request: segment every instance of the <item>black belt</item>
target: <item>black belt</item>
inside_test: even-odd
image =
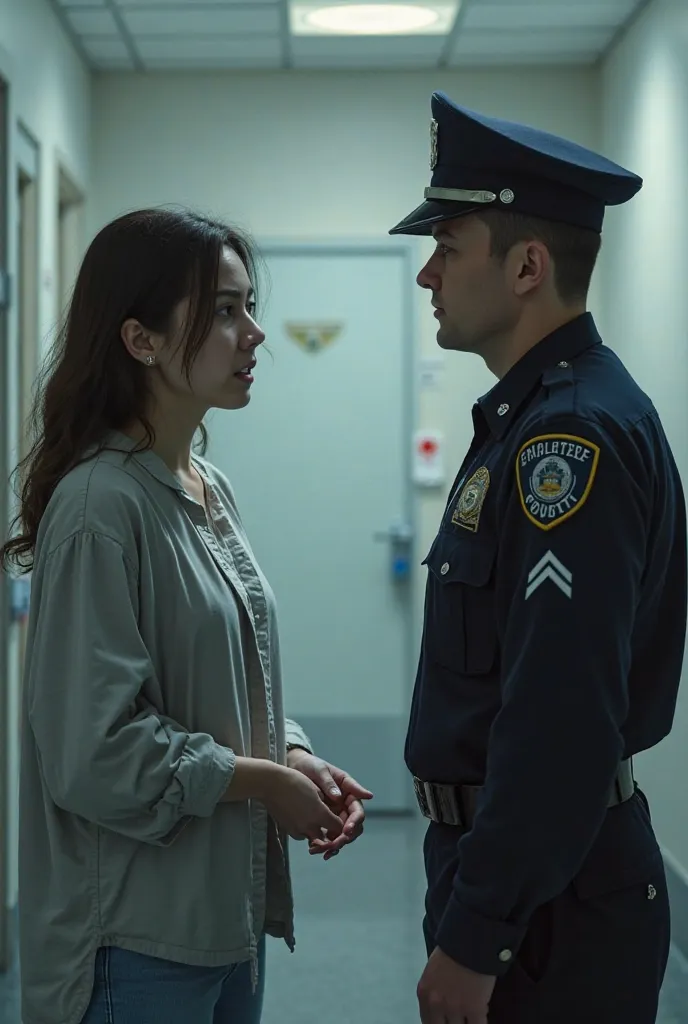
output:
[[[472,785],[450,785],[424,782],[414,777],[413,781],[416,797],[422,814],[434,822],[470,828],[475,817],[479,797],[483,787]],[[635,784],[631,757],[621,762],[608,802],[608,809],[628,801],[635,794]]]

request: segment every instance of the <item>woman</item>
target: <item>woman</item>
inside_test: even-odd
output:
[[[19,531],[0,552],[4,564],[34,569],[24,686],[20,799],[20,941],[24,1024],[257,1024],[261,1016],[265,933],[294,942],[286,836],[310,840],[310,851],[331,857],[363,831],[362,800],[373,796],[343,772],[315,758],[300,727],[284,719],[274,598],[251,553],[227,478],[192,451],[192,442],[209,408],[240,409],[248,405],[257,350],[265,338],[255,320],[254,261],[249,244],[234,229],[191,214],[158,210],[133,213],[106,227],[93,242],[83,263],[61,340],[50,363],[34,419],[35,445],[24,467]]]

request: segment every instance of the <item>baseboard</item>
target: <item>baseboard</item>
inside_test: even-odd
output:
[[[672,939],[674,945],[688,961],[688,874],[668,851],[663,850],[663,854],[671,906],[672,924]]]
[[[404,747],[408,721],[407,717],[383,716],[320,716],[294,715],[309,737],[317,755],[344,769],[375,794],[375,799],[367,809],[370,814],[411,814],[416,806],[410,776],[404,762]]]

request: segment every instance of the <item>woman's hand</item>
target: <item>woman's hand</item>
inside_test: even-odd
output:
[[[260,798],[270,815],[294,840],[322,840],[325,834],[329,841],[333,841],[342,835],[344,823],[323,801],[319,788],[305,774],[291,768],[274,765],[267,785]]]
[[[323,799],[339,817],[342,827],[341,833],[336,837],[312,837],[309,846],[309,852],[313,855],[323,854],[326,861],[337,855],[344,846],[354,841],[362,835],[364,828],[365,812],[361,801],[373,799],[373,793],[362,786],[343,770],[301,749],[296,748],[289,752],[287,759],[289,767],[303,774],[317,786]]]

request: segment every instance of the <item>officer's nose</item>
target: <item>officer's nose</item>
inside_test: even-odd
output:
[[[434,254],[428,261],[418,274],[416,280],[418,285],[422,288],[436,291],[440,290],[441,279],[435,266],[435,258]]]

